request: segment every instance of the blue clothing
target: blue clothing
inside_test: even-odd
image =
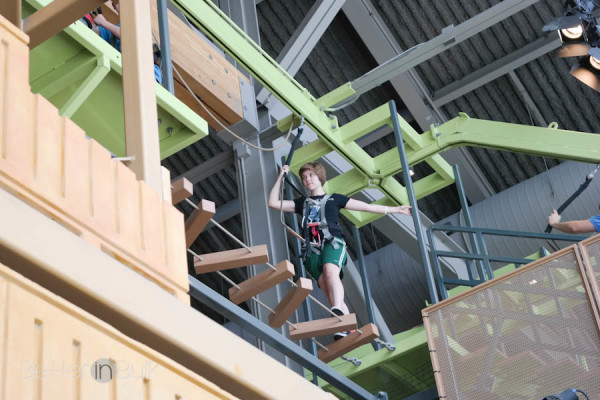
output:
[[[154,72],[155,80],[160,84],[162,84],[162,72],[160,68],[160,67],[155,64],[154,65]]]
[[[109,30],[103,27],[98,26],[101,38],[113,46],[117,51],[121,52],[121,40],[110,32]],[[160,84],[162,84],[162,72],[159,66],[154,65],[154,72],[155,80]],[[120,26],[120,24],[117,25]]]
[[[107,42],[117,50],[121,53],[121,40],[110,32],[109,30],[101,26],[98,26],[101,38]],[[119,24],[116,26],[120,26],[120,22]]]
[[[593,225],[596,230],[596,231],[600,233],[600,215],[597,215],[589,219],[589,220]]]

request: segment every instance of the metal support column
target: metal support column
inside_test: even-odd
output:
[[[439,300],[435,285],[433,274],[425,245],[425,240],[421,223],[419,211],[411,176],[410,176],[404,143],[398,117],[398,113],[395,102],[396,101],[392,100],[388,103],[390,110],[391,118],[400,158],[402,169],[402,173],[410,205],[412,208],[412,213],[418,245],[420,251],[421,259],[425,271],[430,298],[432,304],[436,304]]]
[[[287,245],[279,219],[279,213],[268,208],[266,202],[271,188],[277,178],[274,155],[272,152],[264,152],[252,149],[240,141],[236,141],[233,146],[237,156],[236,165],[244,236],[243,241],[250,246],[265,244],[268,248],[269,260],[273,265],[289,258]],[[285,282],[260,293],[256,297],[271,308],[275,307],[282,299],[287,291]],[[274,352],[267,346],[260,345],[260,349],[301,374],[301,370],[291,363],[278,352]],[[249,302],[250,308],[255,316],[267,324],[269,311]],[[251,277],[267,269],[265,265],[248,266],[248,277]],[[255,146],[270,147],[272,141],[256,137],[251,141]],[[283,333],[283,329],[278,329],[279,333]]]
[[[375,319],[372,300],[372,297],[365,264],[363,249],[362,247],[360,231],[356,225],[353,225],[353,231],[357,255],[357,259],[361,276],[362,281],[366,307],[369,320],[370,323],[375,323]],[[378,342],[373,342],[372,345],[375,350],[380,350],[381,346]]]
[[[472,221],[467,199],[462,182],[459,166],[454,164],[453,168],[456,186],[466,226],[472,229]],[[493,279],[493,273],[490,264],[488,260],[475,261],[479,266],[478,270],[479,274],[479,279],[486,281],[489,279]],[[485,246],[483,235],[479,232],[473,235],[469,235],[471,239],[471,242],[477,254],[482,254],[483,250],[486,255]],[[488,276],[486,280],[486,272]],[[483,272],[485,267],[485,273]]]
[[[172,94],[174,94],[174,89],[173,74],[171,52],[169,27],[168,24],[167,0],[157,0],[158,20],[160,40],[161,62],[161,68],[163,76],[163,86]]]
[[[299,271],[296,272],[300,277],[306,278],[306,271],[302,260],[300,240],[297,237],[292,240],[292,247],[294,252],[298,257],[298,263]],[[308,296],[302,304],[305,321],[311,321],[313,318],[310,303],[310,298]],[[305,346],[313,356],[317,357],[318,354],[316,344],[311,340],[305,340]],[[294,214],[293,216],[292,214],[290,226],[294,231],[299,232],[298,222]],[[287,199],[293,199],[293,192],[289,185],[286,185],[285,191]],[[315,371],[311,371],[313,374],[313,383],[318,386],[318,377]]]

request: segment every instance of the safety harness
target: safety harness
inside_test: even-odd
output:
[[[327,202],[331,196],[328,193],[320,199],[314,199],[307,197],[304,202],[303,209],[302,227],[303,227],[305,235],[305,245],[303,250],[305,258],[306,257],[310,256],[311,252],[315,252],[316,254],[320,254],[320,250],[325,242],[330,242],[334,249],[339,249],[339,245],[337,241],[332,239],[335,237],[330,233],[325,211]],[[320,210],[320,221],[314,222],[310,220],[310,208],[318,206]],[[312,234],[313,240],[311,240],[311,232]]]

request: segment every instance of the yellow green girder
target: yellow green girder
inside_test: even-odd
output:
[[[391,115],[387,103],[340,127],[336,118],[328,114],[327,108],[356,94],[349,83],[340,87],[318,99],[314,97],[284,70],[209,0],[172,0],[192,22],[247,70],[291,111],[292,115],[279,121],[280,130],[287,130],[292,119],[302,115],[307,125],[316,132],[319,138],[296,151],[290,168],[296,173],[302,164],[318,159],[332,152],[336,152],[351,164],[352,169],[328,181],[325,186],[326,191],[351,195],[367,188],[378,189],[384,197],[375,203],[384,205],[409,204],[406,190],[394,176],[402,171],[397,148],[392,149],[375,157],[370,156],[355,142],[361,137],[385,125],[391,125]],[[447,149],[460,146],[475,146],[590,162],[600,162],[600,135],[471,119],[463,113],[456,118],[421,134],[417,133],[407,121],[398,116],[403,133],[409,166],[425,162],[433,169],[433,173],[414,182],[417,200],[453,183],[454,179],[451,166],[438,154]],[[359,227],[382,216],[347,211],[346,216]]]

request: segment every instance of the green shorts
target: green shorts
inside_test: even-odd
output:
[[[316,249],[320,251],[320,255],[313,251],[308,259],[305,257],[304,261],[305,267],[309,274],[318,282],[320,276],[323,270],[323,265],[327,263],[331,263],[341,267],[340,274],[340,278],[343,278],[343,272],[347,259],[347,253],[345,241],[337,237],[332,238],[338,245],[338,249],[335,249],[330,241],[325,241],[320,248]]]

